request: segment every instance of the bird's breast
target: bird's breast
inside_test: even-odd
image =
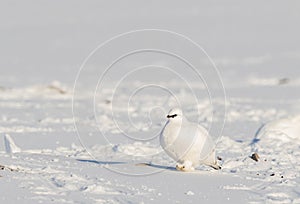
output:
[[[166,124],[166,125],[163,130],[161,134],[161,143],[163,147],[164,148],[168,146],[172,145],[178,136],[180,129],[180,128],[175,126],[175,125],[170,124]]]

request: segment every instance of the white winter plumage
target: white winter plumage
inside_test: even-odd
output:
[[[177,108],[171,110],[167,116],[168,120],[163,129],[160,136],[160,142],[162,147],[168,155],[172,158],[177,162],[176,169],[183,171],[189,171],[202,164],[210,166],[216,169],[222,168],[216,163],[215,154],[214,143],[209,135],[207,130],[203,127],[198,124],[189,122],[183,115],[181,109]]]

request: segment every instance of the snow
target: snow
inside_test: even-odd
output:
[[[141,4],[138,0],[129,6],[127,2],[73,1],[47,1],[40,3],[29,0],[18,2],[4,0],[1,4],[0,13],[1,32],[0,93],[0,203],[300,203],[300,128],[300,73],[299,22],[299,1],[273,2],[271,7],[267,2],[241,2],[237,1],[219,2],[162,2]],[[167,110],[179,104],[184,108],[185,115],[189,120],[200,124],[209,130],[217,144],[215,151],[223,168],[219,171],[200,165],[194,172],[180,172],[175,169],[176,164],[160,147],[158,137],[166,121]],[[226,93],[226,102],[218,78],[203,53],[199,55],[182,39],[170,37],[162,42],[157,33],[152,32],[154,38],[144,43],[147,35],[127,36],[128,42],[111,44],[105,52],[100,52],[90,59],[74,87],[74,83],[81,64],[95,47],[114,36],[132,30],[146,28],[161,28],[184,34],[203,46],[218,67]],[[198,68],[205,77],[205,81],[201,80],[182,62],[178,62],[167,55],[143,53],[130,56],[114,66],[103,79],[101,86],[95,87],[109,60],[121,55],[126,48],[148,45],[152,48],[157,44],[183,53],[187,59],[199,61]],[[258,162],[250,158],[253,153],[259,154]],[[138,66],[158,65],[137,70]],[[132,75],[122,78],[126,74],[133,70]],[[209,85],[209,93],[205,85]]]
[[[73,126],[69,103],[71,99],[71,87],[67,88],[67,93],[53,92],[49,97],[47,85],[36,90],[35,86],[16,88],[4,91],[1,96],[3,100],[1,108],[4,116],[1,121],[3,130],[8,131],[13,138],[2,135],[7,140],[6,145],[16,144],[22,149],[12,154],[7,154],[4,149],[0,152],[1,164],[5,166],[4,170],[0,171],[2,186],[1,197],[5,202],[16,203],[21,199],[29,203],[41,202],[46,203],[53,201],[65,203],[82,202],[110,203],[129,202],[138,203],[143,201],[148,202],[191,202],[201,201],[215,203],[222,202],[226,203],[251,202],[296,202],[298,197],[299,167],[299,115],[292,116],[290,111],[285,107],[299,103],[298,99],[281,102],[278,107],[277,101],[269,100],[243,99],[236,97],[230,97],[227,113],[228,120],[224,130],[224,135],[218,140],[217,149],[217,155],[221,158],[222,170],[217,171],[201,166],[194,172],[186,173],[176,171],[175,162],[164,153],[158,143],[151,141],[139,141],[124,139],[121,133],[115,133],[116,128],[110,120],[110,116],[106,115],[102,122],[103,126],[112,125],[105,133],[106,138],[111,139],[109,143],[97,133],[97,129],[87,134],[88,152],[80,145]],[[14,93],[26,92],[26,101],[23,106],[12,106],[11,101],[22,101],[23,96],[19,96]],[[13,184],[17,197],[13,196],[4,189]],[[250,157],[253,152],[257,152],[260,157],[258,162],[253,161]],[[158,131],[163,127],[164,123],[159,123],[151,127]],[[198,106],[205,109],[211,105],[205,101]],[[136,104],[143,104],[146,98],[138,98]],[[141,131],[147,139],[152,131]],[[194,111],[191,106],[186,116],[192,116]],[[86,118],[85,123],[93,123],[94,118]],[[139,110],[136,116],[142,118],[143,110]],[[17,116],[20,111],[27,116],[25,121],[22,115]],[[124,109],[117,109],[117,113],[123,114]],[[158,112],[152,118],[158,117],[162,113]],[[201,122],[207,125],[209,120]],[[140,132],[134,129],[130,131]]]
[[[11,135],[5,134],[4,136],[5,152],[8,153],[16,153],[21,151],[21,149],[15,144],[13,140],[10,136]]]

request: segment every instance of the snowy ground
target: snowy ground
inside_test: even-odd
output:
[[[0,8],[0,56],[0,203],[300,203],[300,94],[300,53],[299,42],[300,6],[299,1],[279,2],[242,3],[238,1],[176,3],[169,1],[141,4],[138,0],[130,6],[126,2],[76,1],[15,2],[2,0]],[[178,105],[178,99],[188,119],[200,123],[211,130],[217,143],[217,154],[223,170],[217,171],[201,165],[195,172],[181,172],[174,170],[175,163],[162,151],[158,141],[158,134],[166,121],[167,110]],[[160,42],[159,34],[148,41],[135,39],[136,43],[117,43],[105,48],[103,58],[97,58],[101,53],[90,59],[77,81],[74,91],[74,82],[82,62],[97,45],[120,33],[144,28],[156,28],[174,31],[185,35],[203,46],[219,69],[226,93],[226,102],[216,74],[203,60],[205,55],[193,52],[180,38],[165,38]],[[96,89],[96,83],[105,69],[104,64],[121,55],[128,48],[145,45],[154,46],[157,41],[160,45],[182,54],[190,61],[200,59],[200,66],[196,66],[204,76],[210,90],[182,63],[168,55],[138,53],[115,64],[112,72],[108,72],[103,84]],[[157,69],[150,67],[132,72],[132,68],[149,64],[161,66]],[[257,162],[249,157],[255,152],[260,156]],[[123,80],[122,76],[128,73],[134,74]],[[14,147],[14,142],[20,149]]]
[[[49,85],[37,85],[21,88],[2,88],[1,93],[1,132],[9,134],[21,148],[21,152],[9,154],[4,151],[4,145],[1,149],[1,164],[5,167],[0,171],[1,179],[1,199],[8,203],[18,202],[31,203],[36,202],[51,203],[101,202],[122,203],[131,202],[135,203],[182,202],[194,203],[200,201],[217,203],[222,202],[227,203],[253,202],[296,203],[300,202],[299,197],[299,144],[299,126],[300,118],[295,113],[299,99],[291,95],[291,99],[278,102],[272,99],[258,100],[254,98],[243,98],[239,96],[233,96],[228,99],[227,120],[223,135],[217,145],[217,153],[222,159],[223,170],[217,171],[201,166],[196,172],[188,173],[177,172],[174,168],[174,162],[162,152],[155,138],[149,141],[141,142],[124,138],[118,131],[118,127],[113,125],[108,115],[102,114],[101,123],[105,130],[106,137],[111,140],[111,144],[107,143],[99,132],[89,133],[91,138],[83,142],[93,141],[94,145],[88,144],[88,149],[93,157],[88,154],[79,143],[74,127],[71,109],[72,88],[56,82]],[[269,88],[289,90],[300,86],[296,85],[277,85],[257,86],[252,90]],[[149,96],[145,95],[134,102],[141,105],[149,101]],[[138,132],[147,138],[151,131],[147,129],[141,129],[130,132]],[[258,163],[248,157],[255,151],[260,157]],[[204,102],[198,106],[203,110],[209,110],[210,103]],[[138,106],[134,112],[138,118],[145,111]],[[186,115],[191,117],[194,111],[192,107],[187,107]],[[115,114],[127,114],[126,110],[119,108]],[[158,130],[162,128],[163,123],[157,124],[152,128]],[[242,92],[253,88],[245,86],[238,91]],[[86,123],[93,123],[94,118],[86,118]],[[261,128],[262,124],[269,121],[275,121]],[[110,106],[106,100],[99,106]],[[154,113],[153,117],[160,117],[160,112]],[[140,163],[150,163],[150,166],[138,165]],[[200,119],[205,126],[205,121],[205,115]],[[286,119],[276,121],[277,117]],[[126,123],[125,115],[122,121]]]

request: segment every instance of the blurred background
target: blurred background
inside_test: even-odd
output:
[[[174,31],[186,35],[202,46],[216,63],[227,87],[236,83],[242,83],[246,79],[254,84],[261,83],[277,83],[276,78],[282,83],[289,81],[299,83],[300,66],[300,1],[275,1],[269,2],[253,1],[249,2],[231,1],[222,2],[218,1],[190,1],[186,2],[174,1],[96,1],[91,0],[85,1],[72,0],[60,1],[38,1],[30,0],[24,1],[0,0],[0,57],[0,83],[8,85],[42,83],[49,83],[54,80],[72,84],[79,68],[84,59],[97,45],[118,34],[132,30],[150,28],[164,29]]]

